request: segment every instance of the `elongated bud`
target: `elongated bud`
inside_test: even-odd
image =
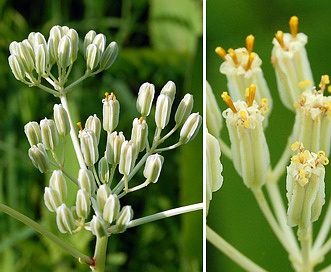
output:
[[[214,94],[211,87],[207,81],[206,88],[206,122],[209,133],[213,135],[218,138],[220,137],[220,133],[222,128],[223,118],[217,102]]]
[[[93,40],[93,45],[94,43],[97,47],[100,53],[100,57],[103,52],[104,52],[106,44],[106,38],[104,34],[100,33],[96,35]]]
[[[37,144],[42,142],[40,127],[38,123],[34,121],[27,123],[24,127],[24,131],[26,135],[29,142],[30,146],[37,145]]]
[[[151,183],[155,183],[158,181],[161,171],[164,159],[163,156],[162,156],[158,154],[153,154],[148,157],[146,161],[145,166],[143,173],[144,177],[145,177],[147,182]]]
[[[70,133],[70,127],[69,118],[67,112],[63,107],[61,104],[55,104],[53,108],[54,114],[54,119],[57,130],[60,136],[64,137],[65,136]]]
[[[97,139],[95,134],[92,130],[86,129],[79,131],[79,135],[81,148],[85,162],[87,166],[91,166],[95,164],[98,160],[99,156]]]
[[[80,169],[78,175],[78,183],[80,188],[86,190],[88,193],[90,195],[94,194],[96,186],[94,177],[92,171],[85,169]]]
[[[137,111],[142,115],[140,116],[145,117],[149,115],[154,97],[155,92],[155,88],[154,85],[147,82],[143,84],[142,84],[139,90],[136,105]]]
[[[111,133],[117,126],[119,121],[120,105],[114,94],[112,93],[109,95],[106,91],[105,95],[105,99],[102,100],[103,106],[103,129],[108,132]]]
[[[89,45],[92,44],[94,39],[96,35],[96,32],[94,30],[90,30],[85,36],[84,41],[84,55],[86,60],[87,57],[86,50]]]
[[[80,189],[77,191],[76,200],[76,212],[78,217],[86,219],[88,217],[90,210],[91,202],[89,193],[84,189]]]
[[[41,33],[37,32],[31,32],[28,36],[28,40],[34,50],[40,45],[44,45],[47,46],[46,40],[44,36]]]
[[[76,226],[72,211],[64,204],[63,204],[57,208],[56,211],[57,214],[56,219],[57,226],[61,233],[68,233],[73,234],[71,233],[75,230]]]
[[[88,46],[86,49],[86,62],[87,68],[91,70],[91,71],[95,69],[98,65],[101,57],[100,52],[98,48],[95,44],[91,43],[93,44],[88,45]]]
[[[176,86],[174,82],[170,81],[168,81],[164,86],[161,91],[160,94],[163,94],[169,96],[171,100],[171,102],[173,102],[175,97],[176,91]]]
[[[55,212],[57,208],[63,204],[63,200],[62,200],[60,195],[58,191],[52,188],[46,187],[45,186],[44,197],[44,201],[46,206],[49,211],[54,212]]]
[[[119,164],[121,152],[121,147],[123,143],[125,140],[125,138],[122,132],[119,132],[117,135],[117,132],[111,132],[113,133],[107,135],[107,139],[106,156],[108,163],[112,165],[116,165]]]
[[[132,206],[124,206],[121,210],[119,215],[116,221],[116,233],[121,233],[125,231],[126,230],[129,223],[132,220],[133,216],[133,211],[131,207]]]
[[[39,44],[35,49],[35,68],[37,73],[41,76],[46,76],[46,71],[49,60],[47,49],[45,44]]]
[[[28,74],[33,75],[31,74],[34,68],[34,58],[35,58],[33,49],[31,45],[27,39],[26,39],[17,44],[17,52],[19,57],[21,58],[22,62],[23,65]]]
[[[181,101],[176,111],[175,116],[175,120],[176,124],[180,126],[181,125],[185,122],[191,113],[193,106],[193,95],[187,93]]]
[[[119,165],[119,172],[124,175],[128,175],[133,168],[135,164],[135,161],[137,157],[136,145],[132,142],[126,141],[122,144],[121,151]]]
[[[57,51],[58,57],[58,62],[60,67],[64,69],[68,67],[71,63],[72,55],[72,47],[71,40],[69,36],[65,35],[60,40]]]
[[[148,126],[146,120],[145,120],[141,117],[140,119],[136,118],[134,119],[133,124],[131,136],[131,141],[133,141],[135,143],[137,151],[140,152],[144,150],[145,149],[148,135]]]
[[[107,230],[105,224],[105,222],[100,217],[93,215],[93,217],[90,223],[91,232],[96,236],[100,238],[107,235]]]
[[[202,117],[198,114],[200,113],[192,113],[187,119],[184,124],[180,132],[180,137],[179,142],[183,144],[185,144],[194,139],[198,132],[202,122]]]
[[[23,64],[22,60],[19,56],[15,55],[10,55],[8,59],[11,70],[17,80],[21,81],[25,83],[26,83],[25,77],[26,75],[26,70]]]
[[[46,151],[43,144],[42,143],[38,143],[38,144],[33,146],[29,149],[28,154],[32,162],[36,168],[38,168],[41,173],[44,173],[48,171],[49,169],[49,159]]]
[[[50,55],[50,60],[51,64],[52,64],[58,61],[58,47],[61,39],[63,35],[63,31],[61,26],[55,25],[57,26],[53,26],[50,31],[50,35],[48,41],[48,48]]]
[[[70,38],[71,44],[71,56],[70,60],[71,64],[77,59],[77,56],[79,48],[79,36],[76,30],[74,29],[69,29],[67,33],[65,34]]]
[[[56,146],[57,146],[59,141],[58,132],[56,128],[55,123],[52,119],[48,119],[46,118],[40,121],[40,125],[41,131],[42,141],[46,149],[54,151]]]
[[[106,222],[110,224],[117,219],[118,216],[120,212],[120,202],[117,196],[118,195],[112,194],[107,198],[105,205],[104,206],[103,214],[103,218]]]
[[[109,182],[109,168],[107,160],[105,156],[101,158],[98,163],[98,174],[100,181],[104,184]]]
[[[96,114],[92,115],[94,116],[89,116],[85,124],[85,128],[91,130],[95,133],[97,139],[97,143],[99,144],[101,129],[101,122],[99,118],[98,118]]]
[[[106,49],[103,53],[101,57],[100,64],[100,68],[104,70],[106,70],[110,68],[115,61],[117,57],[119,49],[117,43],[113,41],[108,45]]]
[[[324,179],[325,175],[325,169],[324,165],[327,165],[329,161],[326,157],[324,151],[319,151],[317,154],[304,149],[303,144],[298,142],[296,142],[291,146],[293,151],[297,151],[297,154],[291,158],[291,163],[287,168],[286,186],[288,203],[287,218],[287,222],[290,227],[298,226],[302,228],[307,228],[314,221],[318,220],[325,202],[325,183]]]
[[[97,202],[99,210],[102,215],[104,208],[107,199],[111,193],[111,191],[109,187],[108,187],[105,183],[98,188],[97,195]]]
[[[59,194],[61,198],[61,199],[63,203],[67,196],[67,184],[64,176],[62,171],[60,170],[54,170],[51,176],[49,183],[50,188],[51,188],[57,191]]]
[[[157,99],[156,106],[155,116],[155,120],[156,124],[159,129],[164,129],[164,127],[168,124],[170,116],[172,103],[172,99],[167,95],[163,94],[160,94]]]

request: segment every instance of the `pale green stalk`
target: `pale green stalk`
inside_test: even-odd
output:
[[[106,261],[108,240],[108,236],[105,235],[105,236],[100,237],[96,236],[96,243],[94,256],[93,258],[95,262],[95,266],[93,267],[93,271],[98,272],[104,272],[105,270],[105,265]]]
[[[313,272],[313,265],[311,259],[311,240],[312,238],[311,227],[305,228],[301,228],[299,225],[298,234],[298,238],[301,244],[301,251],[302,267],[301,272]]]
[[[326,213],[324,217],[323,222],[319,231],[316,239],[313,246],[313,251],[318,251],[321,247],[326,239],[331,227],[331,199],[330,197],[328,207]]]

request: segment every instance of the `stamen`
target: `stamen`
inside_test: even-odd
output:
[[[320,84],[319,85],[321,92],[323,93],[325,89],[326,85],[330,83],[329,78],[329,76],[327,75],[322,75]]]
[[[253,52],[249,54],[248,63],[247,61],[246,71],[248,71],[250,69],[253,62],[255,58],[256,54]]]
[[[241,110],[239,113],[239,115],[242,122],[243,120],[243,124],[245,128],[248,128],[249,126],[249,124],[247,116],[247,112],[245,110]]]
[[[215,51],[224,61],[225,59],[225,57],[227,53],[226,52],[222,47],[218,46],[219,47],[216,47]]]
[[[311,81],[306,79],[307,80],[301,81],[300,81],[298,85],[300,87],[298,88],[304,89],[308,86],[309,86],[313,83]]]
[[[326,153],[322,150],[318,151],[318,157],[323,165],[327,165],[329,163],[329,159],[326,157]]]
[[[234,105],[232,100],[230,96],[229,96],[227,92],[223,92],[221,96],[223,100],[229,107],[233,112],[233,113],[237,113],[238,112]]]
[[[251,84],[249,88],[247,88],[245,93],[246,103],[248,107],[252,106],[255,96],[256,90],[256,86],[253,84]]]
[[[105,100],[108,101],[109,101],[108,96],[109,98],[109,93],[107,92],[105,92]]]
[[[291,32],[293,38],[296,38],[298,31],[298,17],[296,16],[292,16],[290,19],[289,24]]]
[[[82,122],[77,122],[76,124],[78,127],[81,132],[83,129],[81,123]]]
[[[303,149],[303,144],[301,142],[297,141],[295,142],[291,145],[292,152],[293,151],[298,151],[296,150],[302,151]]]
[[[284,50],[287,50],[287,47],[285,45],[284,40],[283,36],[284,38],[284,33],[281,31],[277,31],[277,34],[276,32],[275,37],[280,45]]]
[[[140,124],[142,124],[144,119],[145,118],[141,117],[139,119]]]
[[[251,53],[252,53],[254,44],[255,37],[253,35],[249,35],[248,37],[247,35],[246,42],[246,47],[248,52]]]
[[[259,109],[262,114],[267,114],[269,110],[268,105],[268,99],[266,98],[262,98],[259,102],[260,104]]]
[[[237,65],[239,64],[236,53],[235,52],[231,47],[229,50],[228,48],[228,52],[232,59],[236,66]]]

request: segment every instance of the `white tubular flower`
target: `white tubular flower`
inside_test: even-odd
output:
[[[86,129],[82,130],[80,123],[77,123],[78,126],[80,126],[79,136],[80,140],[80,144],[84,160],[87,166],[93,166],[98,160],[99,156],[97,139],[95,134],[92,130]]]
[[[107,199],[104,206],[103,214],[103,218],[106,222],[110,224],[117,219],[118,216],[120,212],[120,202],[116,194],[111,194]]]
[[[38,123],[34,121],[27,123],[24,127],[24,131],[31,147],[34,145],[38,145],[37,144],[42,142],[40,127]]]
[[[137,151],[135,143],[130,141],[124,141],[121,147],[121,151],[119,165],[119,172],[124,175],[129,175],[129,174],[133,168],[134,167],[138,152]]]
[[[103,106],[103,129],[108,132],[110,133],[117,127],[119,120],[120,106],[119,102],[113,92],[109,95],[108,91],[105,94],[105,99],[102,100]]]
[[[146,182],[151,183],[155,183],[158,181],[162,168],[162,167],[164,160],[163,156],[162,156],[158,154],[153,154],[148,157],[146,161],[144,171],[143,169],[143,174],[146,179]]]
[[[106,70],[111,67],[112,63],[113,64],[117,57],[119,49],[117,43],[113,41],[107,47],[103,53],[100,60],[100,68],[104,70]]]
[[[111,192],[110,188],[105,184],[104,184],[100,186],[97,191],[97,204],[100,212],[102,215],[104,208],[105,204],[108,197],[110,196]]]
[[[55,104],[53,108],[54,114],[54,119],[57,130],[60,136],[64,137],[65,136],[70,133],[70,127],[69,118],[67,112],[63,107],[61,104]]]
[[[137,151],[138,152],[140,152],[144,150],[146,146],[148,134],[148,126],[146,120],[143,119],[143,117],[139,118],[135,118],[133,121],[131,136],[131,141],[135,143]]]
[[[49,183],[49,187],[55,190],[59,193],[59,194],[63,203],[67,196],[67,184],[64,176],[62,171],[60,170],[54,170],[51,176]]]
[[[108,163],[112,165],[116,165],[119,164],[121,152],[121,147],[123,143],[125,140],[125,138],[122,132],[117,133],[116,131],[107,135],[107,140],[106,151],[105,153]]]
[[[170,116],[172,103],[172,100],[170,96],[164,94],[160,94],[157,99],[156,103],[155,120],[156,124],[159,129],[164,129],[164,127],[168,124]]]
[[[98,165],[98,174],[100,181],[104,184],[105,184],[109,182],[109,166],[107,160],[105,156],[104,156],[99,160]]]
[[[325,155],[325,151],[319,151],[317,154],[304,149],[303,143],[295,142],[291,147],[293,151],[297,151],[297,154],[291,158],[291,163],[287,168],[286,186],[288,203],[287,218],[288,225],[292,227],[297,226],[301,228],[307,228],[310,224],[318,219],[321,213],[322,207],[325,202],[325,184],[324,180],[325,174],[325,169],[324,165],[327,165],[329,161]]]
[[[291,33],[284,33],[280,31],[277,32],[273,41],[274,46],[272,51],[272,55],[271,59],[275,69],[279,93],[283,104],[290,110],[294,111],[293,103],[297,100],[298,95],[300,94],[300,90],[298,86],[299,82],[306,80],[310,80],[311,88],[313,85],[313,78],[305,47],[307,40],[307,36],[302,33],[298,33],[298,17],[294,16],[289,21]]]
[[[99,238],[107,235],[107,231],[105,223],[103,219],[98,216],[93,215],[93,217],[90,223],[91,232],[96,236],[99,237]]]
[[[254,40],[255,39],[253,35],[249,35],[246,39],[246,48],[241,48],[235,49],[230,48],[227,54],[223,48],[219,47],[216,48],[216,53],[223,58],[224,62],[220,65],[220,72],[226,75],[227,79],[227,83],[230,95],[234,101],[240,100],[245,94],[244,90],[253,83],[256,87],[256,99],[259,100],[266,97],[269,101],[270,108],[272,105],[272,98],[261,68],[262,62],[257,53],[253,52]]]
[[[270,163],[270,157],[267,143],[264,134],[262,122],[264,119],[263,113],[267,113],[268,109],[265,101],[260,105],[254,101],[255,87],[256,86],[252,85],[246,90],[246,101],[238,101],[233,103],[231,98],[225,91],[222,95],[223,100],[225,101],[230,108],[223,112],[223,116],[226,120],[227,127],[228,127],[231,144],[231,149],[235,168],[248,188],[260,188],[265,183],[267,171]]]
[[[46,118],[40,121],[40,127],[41,131],[42,141],[46,150],[50,150],[54,151],[56,146],[58,145],[59,139],[58,132],[56,128],[55,122],[51,119],[48,119]]]
[[[60,195],[59,192],[52,188],[46,187],[45,186],[44,197],[44,201],[45,205],[49,211],[54,212],[55,212],[57,208],[63,204],[63,200],[62,200]]]
[[[78,218],[82,218],[86,219],[88,216],[90,211],[91,201],[89,193],[84,189],[80,189],[77,191],[76,200],[76,211]]]
[[[95,191],[96,187],[95,180],[92,171],[85,169],[80,169],[78,175],[78,182],[79,186],[81,189],[85,189],[88,193],[89,195],[93,195]]]
[[[131,206],[124,206],[121,210],[116,221],[116,227],[114,233],[120,233],[124,232],[127,228],[127,226],[132,219],[133,217],[133,208],[132,210]]]
[[[143,117],[145,117],[149,115],[154,97],[155,92],[155,88],[154,85],[147,82],[143,84],[142,84],[140,88],[138,93],[138,97],[136,102],[136,106],[137,110],[141,115]]]
[[[219,144],[217,139],[211,134],[207,132],[206,139],[206,155],[207,159],[206,166],[207,168],[206,173],[206,180],[207,184],[206,189],[206,202],[207,214],[209,209],[209,204],[212,199],[212,193],[220,189],[223,183],[223,179],[222,175],[223,167],[220,160],[221,152]]]
[[[211,87],[209,83],[207,81],[206,88],[206,122],[209,133],[213,135],[218,138],[220,137],[220,133],[222,128],[223,118],[214,94]]]
[[[64,204],[63,204],[57,208],[56,211],[57,214],[56,219],[57,226],[61,233],[68,233],[73,234],[71,233],[75,230],[76,226],[72,211]]]
[[[178,126],[182,125],[187,119],[191,113],[193,106],[194,102],[193,97],[194,96],[190,94],[186,94],[179,104],[176,111],[175,116],[175,121]]]
[[[309,87],[299,96],[297,101],[294,105],[296,110],[296,115],[294,129],[294,138],[303,143],[305,148],[313,152],[317,152],[320,150],[325,150],[327,157],[330,153],[331,135],[331,97],[323,95],[326,85],[329,84],[329,76],[323,75],[320,85],[320,90],[312,89]],[[306,85],[310,85],[308,82]]]
[[[187,119],[181,129],[180,134],[179,143],[184,144],[185,144],[194,139],[198,132],[200,128],[202,121],[202,117],[198,114],[200,113],[192,113]]]
[[[44,173],[48,171],[50,167],[50,165],[48,155],[43,144],[42,143],[38,143],[38,144],[33,146],[29,149],[28,154],[32,162],[36,168],[38,168],[41,173]]]
[[[99,118],[98,118],[96,114],[92,115],[94,116],[89,116],[87,120],[86,119],[85,128],[86,128],[93,131],[95,133],[97,140],[97,144],[99,144],[101,131],[101,122]]]

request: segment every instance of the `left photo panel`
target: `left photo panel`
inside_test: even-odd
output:
[[[0,271],[81,271],[194,272],[203,270],[203,100],[203,1],[192,0],[90,1],[37,1],[29,3],[22,1],[6,1],[0,6],[1,34],[0,91],[2,95],[0,111],[2,118],[0,127]]]

